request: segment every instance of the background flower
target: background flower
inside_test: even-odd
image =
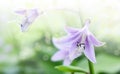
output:
[[[31,25],[39,15],[38,10],[36,9],[31,9],[29,10],[20,10],[15,12],[22,15],[25,17],[22,22],[21,25],[21,29],[22,31],[26,31],[30,24]]]

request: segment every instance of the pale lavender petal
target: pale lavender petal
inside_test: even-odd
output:
[[[30,9],[32,10],[28,10],[27,13],[28,18],[33,17],[37,17],[39,14],[37,9]]]
[[[89,35],[89,38],[93,45],[97,46],[101,46],[104,45],[104,42],[99,41],[91,32]]]
[[[79,31],[81,30],[79,29],[66,26],[65,27],[65,31],[70,34],[74,34],[78,32]]]
[[[52,56],[51,60],[53,61],[57,61],[64,60],[64,59],[68,54],[69,53],[65,50],[61,50],[57,52]]]
[[[74,35],[69,35],[61,38],[55,39],[57,38],[53,38],[53,44],[59,49],[70,48],[71,44],[72,46],[74,42],[75,43],[80,37],[81,36],[79,32]]]
[[[87,36],[85,43],[85,48],[84,53],[87,58],[92,62],[95,63],[96,61],[95,54],[94,47],[91,42],[90,42],[88,37]]]
[[[25,15],[27,12],[27,10],[19,10],[14,12],[18,13],[17,14]]]
[[[63,64],[63,65],[68,66],[72,63],[72,59],[71,61],[68,57],[64,59]]]
[[[56,47],[61,50],[62,48],[64,51],[65,48],[69,48],[69,43],[62,42],[62,39],[58,39],[54,38],[52,40],[55,47]]]
[[[81,29],[84,30],[88,30],[88,27],[90,23],[90,21],[91,20],[87,19],[84,24],[85,24],[83,28]]]
[[[82,38],[83,34],[84,33],[80,32],[78,37],[76,37],[72,43],[71,49],[75,46],[76,47],[78,46],[76,45],[82,41]]]
[[[82,51],[79,49],[77,48],[69,51],[69,56],[70,60],[73,60],[82,55]]]

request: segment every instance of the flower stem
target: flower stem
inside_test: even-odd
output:
[[[89,68],[89,70],[90,74],[95,74],[94,71],[94,67],[92,62],[88,60]]]

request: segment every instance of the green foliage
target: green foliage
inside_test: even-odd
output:
[[[76,72],[84,73],[88,73],[88,72],[81,68],[73,66],[67,66],[59,65],[61,66],[56,66],[55,68],[62,71],[67,72],[75,73]]]

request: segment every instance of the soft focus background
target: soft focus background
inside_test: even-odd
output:
[[[96,54],[97,62],[95,65],[95,70],[96,74],[120,74],[120,21],[120,1],[118,0],[1,0],[0,3],[0,74],[70,74],[68,73],[64,73],[54,68],[55,66],[60,65],[63,63],[61,62],[53,62],[51,61],[51,57],[58,49],[55,48],[51,40],[53,36],[56,37],[60,37],[67,34],[64,31],[64,26],[67,25],[74,27],[81,28],[85,19],[90,18],[91,20],[91,24],[89,28],[95,35],[99,40],[106,42],[107,43],[103,46],[98,48],[94,48],[96,49]],[[46,14],[39,16],[35,21],[29,28],[27,32],[21,32],[20,28],[20,24],[23,17],[15,13],[14,11],[24,9],[30,9],[32,8],[36,8],[40,10],[38,11],[46,11]],[[88,66],[87,61],[82,55],[81,57],[76,59],[72,64],[73,65],[84,68],[88,71]]]

